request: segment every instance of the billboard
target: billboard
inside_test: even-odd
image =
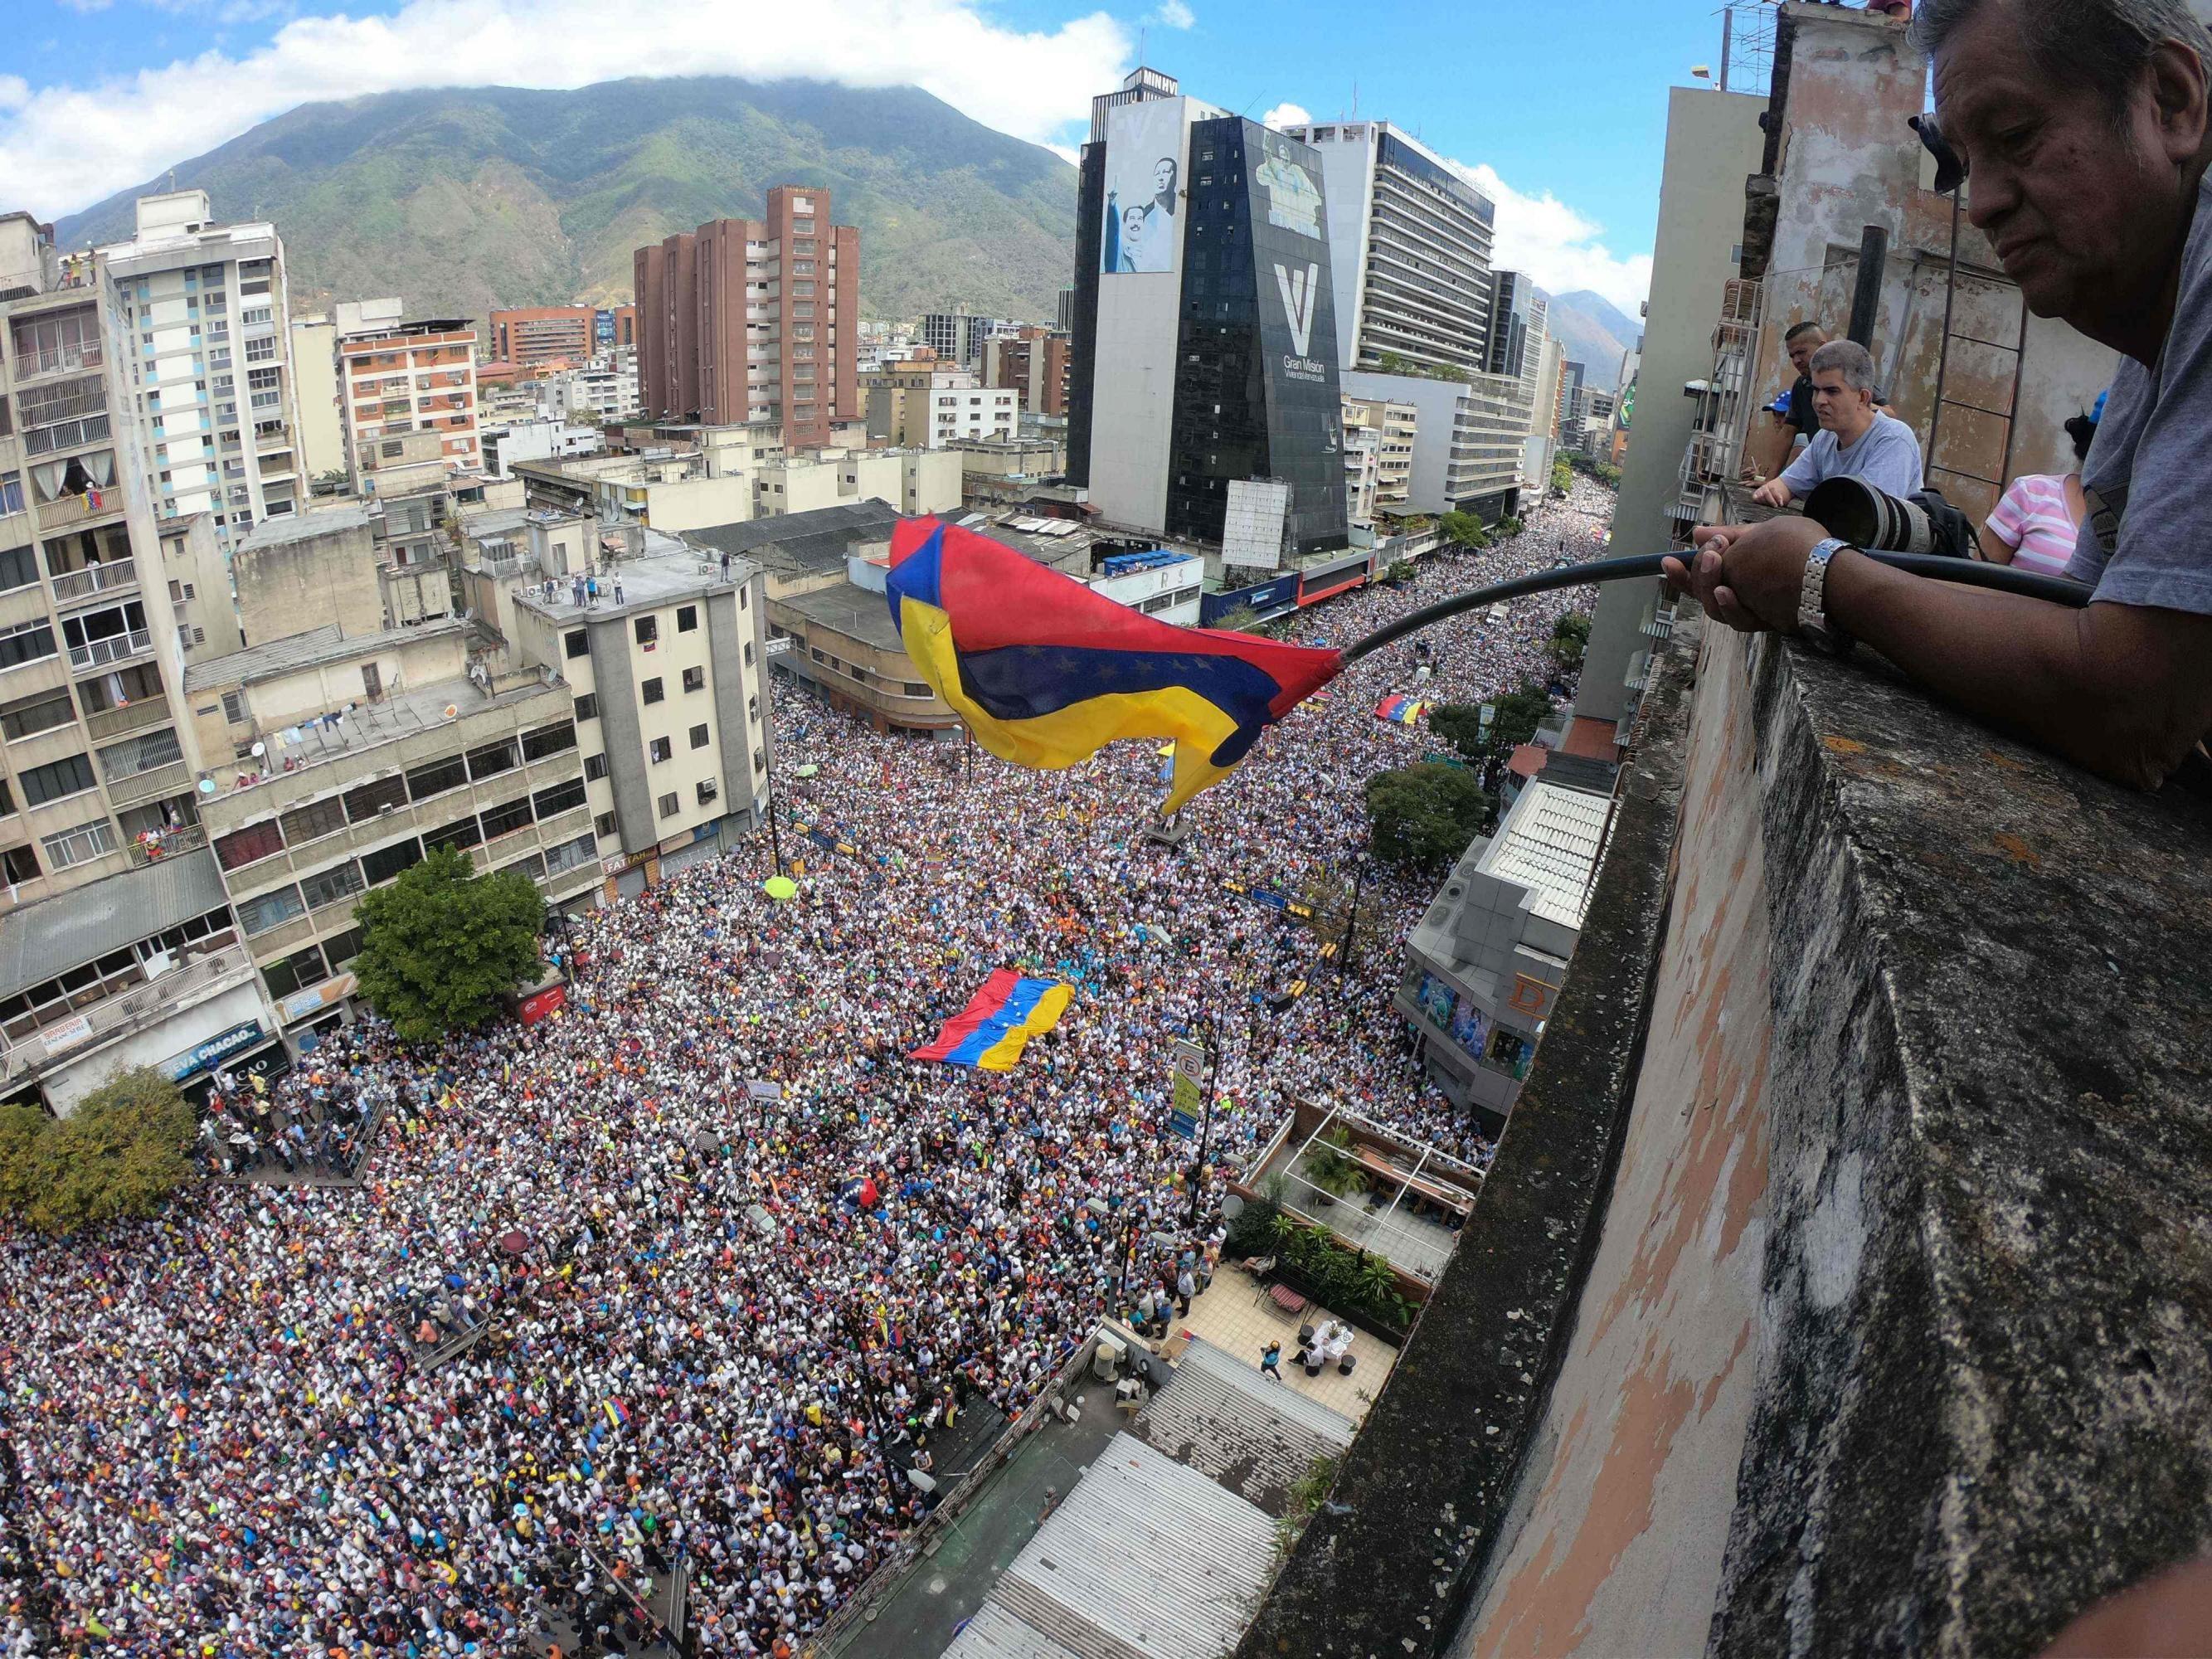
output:
[[[1171,97],[1124,105],[1109,112],[1105,164],[1105,199],[1101,216],[1100,274],[1169,274],[1177,270],[1185,213],[1183,100]]]

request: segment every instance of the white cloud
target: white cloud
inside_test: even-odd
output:
[[[1279,130],[1287,127],[1310,125],[1312,118],[1305,108],[1293,102],[1285,101],[1271,108],[1261,118],[1261,124],[1267,128]]]
[[[1066,21],[1050,33],[1011,30],[987,19],[981,0],[818,0],[802,7],[772,0],[632,0],[612,28],[602,0],[410,0],[391,16],[302,16],[287,24],[264,46],[237,58],[216,50],[131,76],[40,88],[12,107],[0,106],[0,173],[17,206],[46,217],[76,210],[216,146],[299,104],[413,88],[498,83],[562,89],[629,76],[726,74],[757,79],[811,77],[854,86],[919,85],[986,125],[1036,143],[1061,139],[1088,114],[1090,96],[1115,84],[1128,65],[1133,40],[1103,12]]]
[[[113,3],[113,0],[58,0],[58,3],[70,9],[81,13],[90,14],[106,9]]]
[[[1585,289],[1597,293],[1632,319],[1648,295],[1653,265],[1650,253],[1618,257],[1601,239],[1604,228],[1547,191],[1534,197],[1512,188],[1487,164],[1471,167],[1455,161],[1450,164],[1495,204],[1496,210],[1493,264],[1497,269],[1526,270],[1538,285],[1554,295]]]
[[[1168,27],[1178,30],[1188,30],[1195,25],[1195,14],[1185,0],[1164,0],[1151,20]]]

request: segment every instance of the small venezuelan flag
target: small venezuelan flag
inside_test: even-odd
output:
[[[1169,738],[1175,744],[1173,784],[1164,810],[1176,811],[1241,761],[1261,732],[1339,672],[1339,652],[1280,644],[1233,632],[1177,627],[1146,616],[978,533],[927,519],[903,520],[894,532],[887,592],[893,618],[913,662],[989,752],[1019,765],[1050,769],[1073,766],[1117,738]]]
[[[1400,695],[1394,695],[1384,699],[1376,710],[1376,718],[1389,723],[1412,725],[1429,710],[1431,704]]]
[[[1012,969],[995,969],[959,1015],[945,1023],[936,1040],[912,1052],[910,1058],[1003,1072],[1013,1069],[1031,1036],[1055,1027],[1073,999],[1073,988],[1066,983],[1018,976]]]

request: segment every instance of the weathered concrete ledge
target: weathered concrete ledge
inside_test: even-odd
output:
[[[1948,714],[1876,663],[1844,665],[1770,644],[1753,677],[1775,970],[1770,1213],[1758,1384],[1711,1644],[1715,1654],[2033,1653],[2096,1599],[2212,1543],[2212,829],[2203,799],[2124,792]]]
[[[1686,643],[1657,663],[1644,706],[1640,748],[1624,774],[1611,842],[1570,974],[1472,1218],[1340,1472],[1327,1504],[1307,1528],[1237,1650],[1242,1658],[1425,1654],[1452,1632],[1478,1563],[1504,1511],[1574,1308],[1603,1212],[1621,1121],[1638,1063],[1677,825],[1693,659]]]
[[[1556,1016],[1462,1242],[1340,1473],[1238,1650],[1243,1656],[1640,1653],[2033,1655],[2099,1599],[2212,1547],[2212,809],[2202,795],[2123,792],[1932,705],[1876,660],[1835,663],[1783,644],[1715,638],[1692,695],[1686,639],[1659,665],[1607,861]]]

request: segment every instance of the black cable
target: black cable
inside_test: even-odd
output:
[[[1341,664],[1346,666],[1409,634],[1441,621],[1495,603],[1565,587],[1660,575],[1665,557],[1694,557],[1694,553],[1626,556],[1549,569],[1458,594],[1414,611],[1357,641],[1342,653]],[[2033,574],[2008,566],[1944,556],[1855,549],[1879,563],[1930,580],[1962,584],[2076,607],[2087,605],[2094,591],[2089,586],[2063,579]]]

